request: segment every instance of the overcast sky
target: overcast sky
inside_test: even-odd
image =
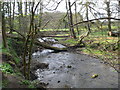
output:
[[[97,10],[95,11],[102,13],[106,13],[106,11],[104,10],[106,7],[105,3],[104,5],[105,0],[70,0],[71,1],[71,5],[74,1],[77,1],[77,7],[78,5],[77,10],[78,11],[80,11],[81,7],[79,4],[81,1],[85,2],[86,1],[94,2],[96,5],[95,9]],[[63,0],[62,1],[59,6],[58,5],[57,11],[64,12],[66,12],[66,5],[65,0]],[[111,0],[111,11],[116,11],[116,8],[113,6],[118,3],[117,0]],[[54,9],[56,6],[57,5],[53,3],[52,0],[51,1],[48,5],[47,8],[48,8]],[[44,0],[44,4],[45,4],[50,0]],[[74,9],[75,9],[73,5],[72,7],[72,11],[74,14]],[[90,17],[92,18],[93,17],[90,13]],[[58,1],[56,2],[58,2],[62,0],[56,0]],[[115,15],[114,13],[113,16]],[[46,9],[45,11],[47,11]],[[54,1],[55,0],[53,0],[53,1]],[[53,8],[51,8],[51,7],[52,7]],[[93,8],[94,8],[94,7],[93,6]],[[95,12],[94,11],[94,13],[95,13]]]
[[[97,10],[95,11],[102,13],[106,13],[106,11],[104,10],[106,6],[107,5],[103,4],[105,0],[69,0],[71,1],[71,5],[74,1],[77,1],[77,11],[79,12],[81,8],[82,7],[78,4],[82,1],[85,2],[85,1],[94,2],[96,5],[95,9]],[[55,8],[57,4],[54,2],[60,2],[61,0],[43,0],[44,5],[46,5],[48,6],[43,8],[54,9]],[[62,1],[59,5],[57,9],[56,10],[56,11],[65,12],[66,12],[66,5],[65,1],[67,0],[62,0]],[[110,0],[111,2],[111,11],[117,11],[115,10],[117,9],[113,8],[114,4],[117,4],[118,3],[117,0]],[[34,1],[32,0],[14,0],[17,1],[21,1],[23,2],[28,1],[26,2]],[[94,18],[92,15],[92,13],[91,15],[89,11],[89,16],[90,18]],[[74,14],[74,6],[72,6],[72,11]],[[5,1],[15,1],[13,0],[2,0]],[[37,1],[40,1],[38,0],[34,0],[37,4]],[[48,10],[46,9],[43,10],[48,12]],[[79,13],[83,14],[82,12]],[[24,12],[24,7],[23,10]],[[92,12],[95,13],[97,12]],[[113,15],[115,15],[114,13]],[[82,15],[84,16],[86,15]]]

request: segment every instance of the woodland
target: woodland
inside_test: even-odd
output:
[[[54,88],[118,88],[118,79],[120,60],[119,62],[120,48],[120,0],[0,0],[0,27],[1,25],[0,32],[0,69],[0,88],[3,88],[3,90],[6,88],[26,88],[39,90],[43,89]]]

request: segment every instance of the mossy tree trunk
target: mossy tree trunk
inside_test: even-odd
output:
[[[2,5],[3,12],[2,10],[2,33],[3,43],[3,47],[6,48],[7,48],[6,37],[6,32],[5,21],[5,17],[4,6],[4,2]]]

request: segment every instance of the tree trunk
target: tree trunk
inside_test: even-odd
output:
[[[26,2],[25,2],[25,16],[23,17],[24,20],[23,20],[23,23],[22,24],[23,24],[23,28],[24,28],[24,34],[26,36],[26,33],[28,29],[28,24],[26,24],[27,18],[28,18],[28,15],[27,15],[28,13],[27,5],[28,5],[27,0],[26,0]],[[25,24],[26,24],[26,25]]]
[[[43,9],[43,5],[42,7],[43,3],[41,0],[40,6],[40,10],[39,15],[40,15],[39,20],[39,27],[41,27],[42,21]]]
[[[15,6],[15,0],[14,0],[13,5],[13,13],[12,24],[12,28],[14,28],[14,20],[15,8],[14,10]]]
[[[78,22],[77,19],[78,19],[77,16],[77,6],[75,1],[75,14],[76,24]],[[76,25],[77,34],[79,35],[78,25]]]
[[[111,31],[111,21],[110,16],[111,18],[110,7],[110,2],[106,2],[107,8],[108,21],[108,30]]]
[[[73,20],[71,8],[71,4],[70,0],[68,1],[69,9],[69,15],[70,19],[69,17],[70,21],[70,27],[71,35],[75,40],[76,38],[76,37],[73,25]]]
[[[120,18],[120,0],[118,0],[118,18]],[[120,19],[118,22],[118,31],[120,32],[120,25],[119,26],[120,22]],[[119,34],[118,37],[119,35],[118,39],[120,40],[120,34],[119,32]],[[119,40],[118,46],[119,45],[120,46],[120,42]],[[117,51],[120,51],[120,47],[119,46],[119,50]],[[120,53],[120,52],[119,52],[118,56]]]
[[[4,7],[4,2],[2,8],[3,8],[2,15],[2,33],[3,43],[3,47],[6,48],[7,48],[6,37],[6,31],[5,24],[5,20]]]
[[[22,2],[18,2],[18,6],[19,18],[19,29],[17,30],[19,30],[21,34],[25,35],[25,31],[23,22],[24,22],[22,9]]]
[[[118,2],[118,18],[120,18],[120,0]],[[120,21],[119,22],[120,24]],[[118,24],[118,26],[119,26],[119,25]]]
[[[10,32],[8,33],[12,33],[13,31],[12,32],[13,25],[12,14],[11,10],[12,11],[11,7],[12,9],[11,4],[13,2],[9,2],[9,8],[8,6],[9,12],[9,20]]]
[[[27,0],[25,3],[25,17],[27,14]]]
[[[70,23],[69,20],[70,21],[68,9],[67,2],[68,4],[67,0],[65,1],[66,5],[67,14],[67,18],[68,20],[67,19],[68,24],[67,22],[68,26],[69,27],[70,27]],[[71,30],[70,33],[71,35]]]
[[[57,51],[67,51],[67,48],[60,48],[54,47],[48,44],[49,43],[41,42],[37,41],[39,40],[34,40],[34,44],[40,46],[41,46],[47,49],[51,49]],[[21,37],[17,37],[10,35],[7,34],[7,37],[10,38],[11,38],[23,41],[25,40]],[[28,40],[29,43],[32,41]]]
[[[86,14],[87,22],[88,20],[89,22],[89,17],[88,10],[88,6],[86,6]],[[87,28],[90,34],[91,30],[90,27],[90,23],[88,22],[87,27]]]
[[[27,35],[27,39],[26,37],[24,48],[25,47],[23,58],[24,66],[24,74],[26,79],[29,79],[30,77],[30,69],[31,59],[32,55],[31,57],[32,53],[32,48],[34,39],[37,32],[35,30],[37,29],[34,29],[34,18],[35,12],[40,2],[39,1],[35,8],[34,10],[34,7],[35,3],[33,1],[32,5],[31,9],[32,7],[31,12],[31,18],[29,31]],[[27,64],[26,63],[26,57],[27,53],[28,55],[29,60]],[[30,45],[28,49],[28,46],[30,40]],[[27,69],[28,71],[29,72],[26,71]]]

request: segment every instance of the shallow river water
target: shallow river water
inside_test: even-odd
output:
[[[37,59],[39,61],[43,63],[49,63],[49,69],[38,69],[36,72],[39,78],[38,79],[42,82],[48,83],[48,88],[118,88],[118,74],[113,68],[102,63],[101,60],[97,59],[94,58],[86,55],[74,53],[72,52],[60,52],[58,53],[50,53],[43,56],[41,54],[36,58],[34,57],[33,59]],[[96,74],[99,76],[95,78],[91,78],[92,74],[93,75]]]

